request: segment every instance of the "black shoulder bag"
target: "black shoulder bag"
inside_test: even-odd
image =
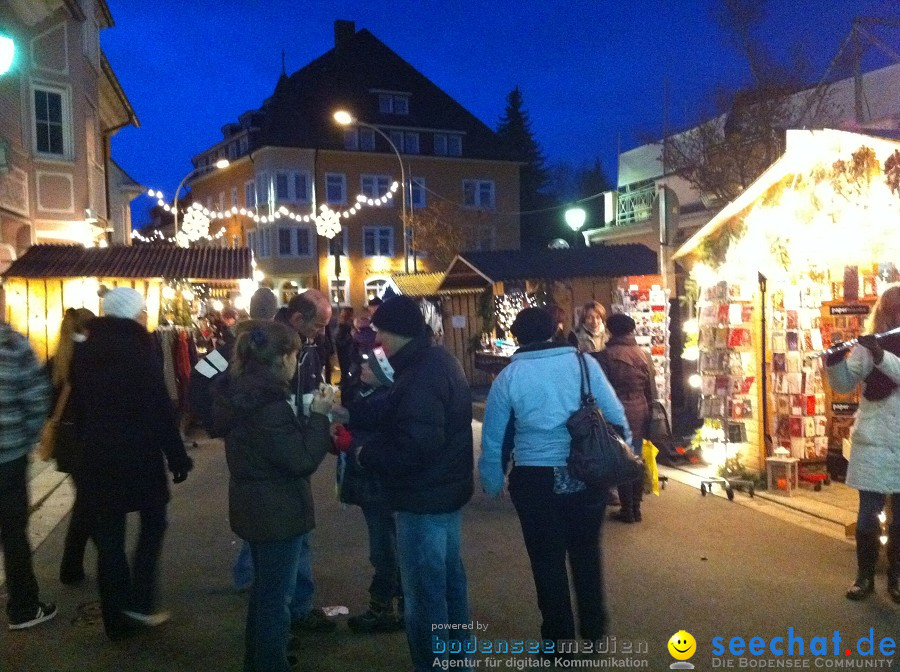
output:
[[[572,438],[570,452],[567,462],[569,474],[590,486],[605,487],[634,480],[642,476],[644,464],[642,459],[634,453],[631,447],[617,432],[602,414],[591,391],[589,376],[584,354],[579,352],[577,356],[579,361],[581,382],[580,386],[581,406],[567,421],[566,426]]]

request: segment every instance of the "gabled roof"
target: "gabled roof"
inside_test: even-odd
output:
[[[470,252],[458,255],[451,264],[438,290],[442,293],[456,290],[484,288],[497,282],[532,279],[556,280],[583,277],[618,277],[632,275],[650,275],[658,272],[658,262],[656,253],[646,246],[639,244],[624,244],[620,245],[604,245],[565,249],[548,249],[536,251],[515,250],[511,251]]]
[[[347,110],[361,121],[386,129],[392,126],[464,133],[463,158],[511,160],[502,149],[495,133],[487,126],[367,30],[363,30],[344,36],[335,47],[290,76],[281,76],[272,95],[259,111],[265,116],[255,146],[284,146],[344,150],[343,131],[333,120],[333,113],[339,109]],[[410,93],[409,114],[399,115],[379,113],[377,91]],[[382,151],[390,151],[378,136],[375,147]]]
[[[391,282],[400,294],[413,297],[428,297],[437,295],[439,287],[445,276],[445,272],[434,272],[430,273],[406,274],[397,274],[391,276]]]
[[[76,245],[41,244],[32,246],[5,271],[3,278],[105,277],[112,278],[181,278],[195,280],[234,280],[252,277],[251,253],[249,248],[229,248],[207,247],[184,248],[167,245],[112,246],[105,248],[87,248]]]

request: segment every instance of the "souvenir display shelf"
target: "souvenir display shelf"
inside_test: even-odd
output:
[[[611,309],[613,313],[619,312],[628,314],[636,323],[635,335],[637,343],[651,358],[654,366],[658,398],[665,406],[668,417],[671,417],[670,359],[669,346],[669,308],[668,291],[655,284],[647,284],[640,282],[642,277],[624,279],[613,291]]]

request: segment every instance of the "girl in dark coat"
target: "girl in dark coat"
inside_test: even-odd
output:
[[[603,351],[591,354],[597,358],[623,406],[632,434],[632,445],[636,454],[641,454],[650,418],[651,403],[657,398],[654,367],[648,354],[637,345],[634,333],[636,325],[631,317],[620,312],[609,317],[606,328],[612,335]],[[643,476],[631,482],[619,484],[618,489],[621,510],[612,516],[615,520],[630,523],[642,521],[641,506],[643,490]]]
[[[166,463],[176,484],[186,479],[193,463],[185,451],[174,410],[165,388],[161,363],[155,356],[152,340],[145,327],[146,315],[143,297],[131,288],[115,288],[104,295],[102,305],[104,316],[88,323],[89,338],[74,354],[70,376],[79,448],[82,460],[82,481],[79,487],[93,509],[94,538],[98,551],[98,578],[104,627],[111,640],[127,636],[131,621],[156,626],[170,618],[167,612],[156,612],[157,565],[166,527],[166,508],[169,497]],[[134,510],[140,513],[141,527],[133,565],[130,569],[124,549],[126,515]]]
[[[289,381],[296,369],[300,339],[296,331],[280,323],[260,321],[245,326],[236,343],[227,389],[213,401],[216,429],[224,437],[229,473],[229,513],[232,530],[250,544],[254,575],[247,618],[244,672],[287,672],[290,668],[287,651],[291,618],[287,596],[294,595],[301,549],[306,535],[314,528],[314,514],[310,478],[331,446],[328,414],[332,407],[333,393],[316,393],[311,403],[309,420],[302,425],[289,403]]]

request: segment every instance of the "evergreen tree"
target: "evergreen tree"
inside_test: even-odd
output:
[[[496,131],[507,157],[522,163],[520,171],[520,211],[527,212],[544,209],[552,204],[552,200],[545,192],[549,176],[541,149],[532,132],[530,118],[524,107],[523,95],[517,86],[508,94],[506,107],[503,115],[499,121]],[[521,232],[522,248],[539,247],[548,240],[547,224],[552,225],[552,215],[549,219],[545,213],[521,215]]]

